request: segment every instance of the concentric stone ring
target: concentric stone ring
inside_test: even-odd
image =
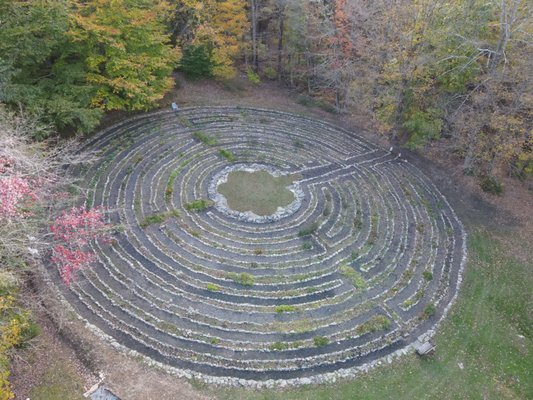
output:
[[[272,385],[275,381],[293,384],[329,381],[352,373],[383,358],[406,350],[423,335],[431,335],[457,294],[465,258],[465,233],[452,208],[434,185],[421,171],[405,160],[331,124],[297,115],[262,109],[222,107],[205,107],[147,114],[119,123],[87,141],[82,150],[100,150],[101,158],[87,168],[72,170],[89,192],[85,205],[107,207],[110,222],[123,228],[110,244],[92,243],[98,261],[92,270],[84,271],[70,288],[62,287],[65,298],[94,329],[117,345],[179,374],[224,384]],[[273,216],[235,215],[217,195],[217,186],[231,170],[253,166],[279,174],[298,174],[293,203]]]
[[[283,172],[270,165],[253,163],[254,164],[237,164],[226,167],[214,176],[208,190],[209,198],[213,200],[215,206],[218,211],[226,215],[231,216],[241,221],[259,223],[267,223],[274,222],[282,218],[287,217],[297,211],[301,205],[304,194],[299,185],[298,180],[286,188],[293,193],[294,199],[290,204],[278,208],[274,213],[267,215],[258,215],[250,211],[238,211],[231,209],[228,205],[227,199],[218,191],[218,187],[227,181],[228,176],[231,172],[238,171],[245,171],[249,172],[260,171],[265,171],[276,177],[285,175]]]

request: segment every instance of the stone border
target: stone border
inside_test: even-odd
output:
[[[219,172],[213,177],[208,189],[209,198],[214,201],[215,207],[220,213],[244,222],[259,223],[271,223],[287,217],[293,214],[300,208],[304,194],[301,189],[298,181],[294,182],[286,188],[294,194],[294,200],[288,205],[283,207],[279,207],[275,213],[270,215],[260,216],[250,211],[245,212],[241,212],[230,209],[227,203],[227,199],[217,191],[218,186],[226,182],[229,174],[236,171],[244,171],[248,172],[265,171],[276,177],[289,175],[270,165],[254,163],[252,164],[236,164],[225,168]]]

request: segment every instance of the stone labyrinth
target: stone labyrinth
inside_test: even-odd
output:
[[[113,126],[85,143],[84,150],[100,151],[98,162],[73,171],[88,190],[87,205],[107,207],[110,222],[122,227],[110,244],[91,244],[98,258],[95,268],[83,272],[71,287],[62,289],[67,300],[88,323],[116,344],[181,375],[223,384],[265,386],[331,381],[405,352],[421,337],[430,336],[456,296],[465,259],[465,235],[459,219],[430,180],[397,154],[381,150],[351,133],[324,122],[282,112],[247,108],[188,108],[175,112],[161,112],[141,116]],[[216,188],[232,170],[265,170],[276,176],[295,173],[298,178],[290,187],[295,200],[269,217],[231,210]]]

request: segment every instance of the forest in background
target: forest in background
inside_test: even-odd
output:
[[[502,190],[496,176],[505,173],[522,179],[533,173],[533,25],[531,4],[525,0],[457,0],[453,1],[363,0],[333,0],[313,1],[291,0],[119,0],[41,0],[23,1],[1,0],[0,8],[0,102],[19,108],[58,129],[87,133],[95,130],[105,112],[111,110],[150,110],[174,86],[173,71],[179,69],[191,77],[210,77],[221,80],[232,79],[239,69],[254,83],[264,79],[276,80],[301,93],[297,101],[318,105],[332,112],[364,115],[378,133],[388,135],[393,143],[415,149],[442,138],[449,147],[449,153],[462,159],[464,172],[478,176],[484,190],[498,193]]]

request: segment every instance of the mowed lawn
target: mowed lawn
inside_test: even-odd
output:
[[[312,386],[282,391],[254,391],[242,389],[228,389],[209,392],[216,398],[231,400],[249,399],[254,400],[290,400],[421,399],[533,399],[533,303],[533,258],[530,253],[529,262],[519,262],[487,232],[478,231],[469,234],[469,259],[459,298],[435,338],[437,349],[433,357],[422,359],[414,355],[406,357],[349,381],[338,382],[333,385]],[[533,249],[532,243],[524,237],[523,245]]]

